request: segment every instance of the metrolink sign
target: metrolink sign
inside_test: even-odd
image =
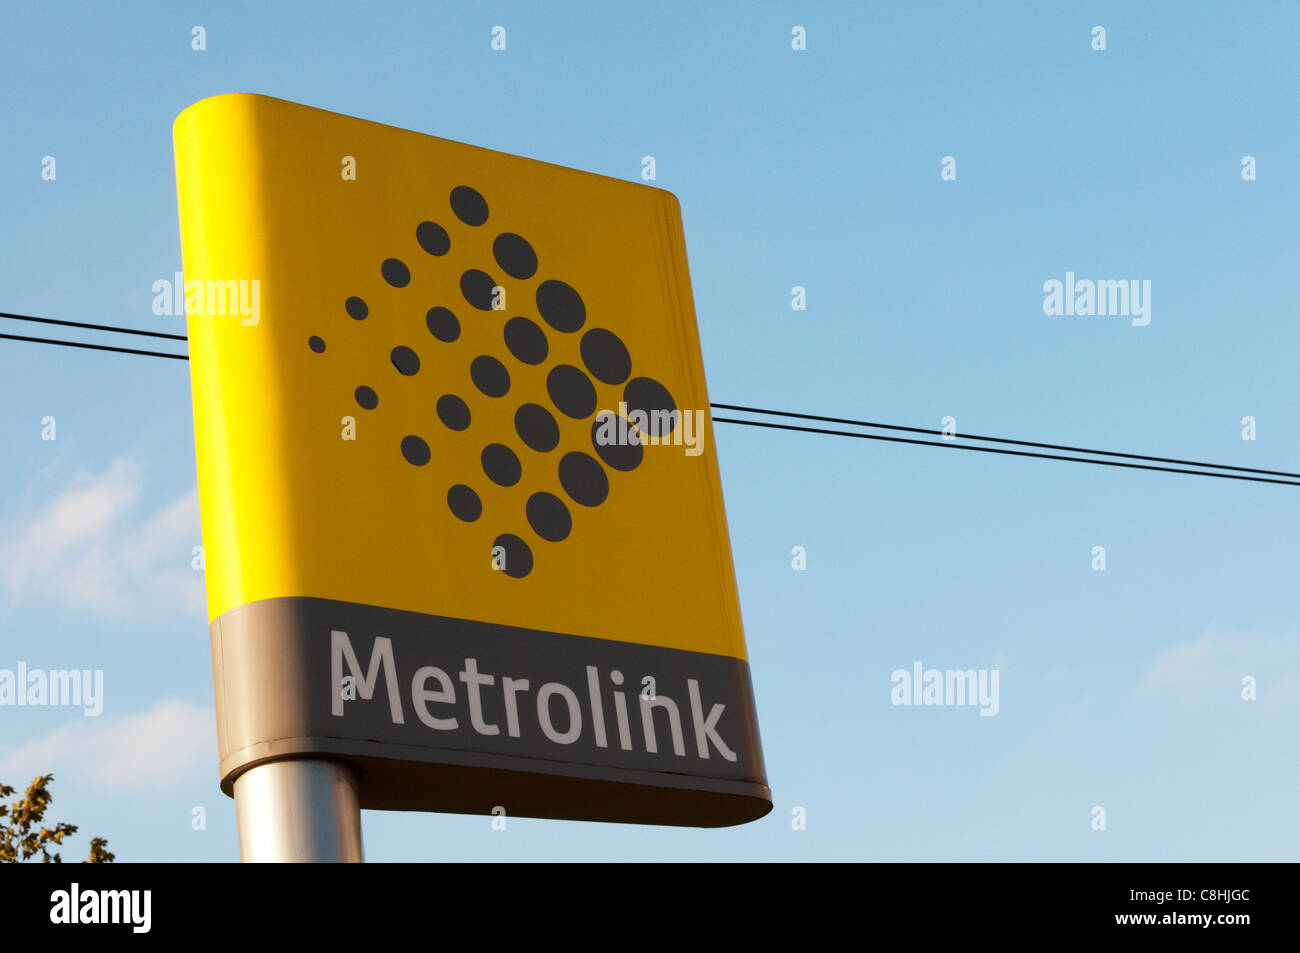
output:
[[[213,624],[214,665],[218,684],[217,714],[228,794],[240,769],[278,757],[314,755],[358,762],[363,804],[379,809],[418,809],[435,791],[438,810],[487,814],[502,808],[507,814],[715,826],[736,822],[739,808],[765,814],[767,802],[752,780],[763,766],[745,663],[730,657],[413,613],[318,599],[285,598],[262,601],[224,613]]]
[[[253,767],[283,758],[342,760],[356,771],[361,807],[703,826],[745,823],[770,808],[677,200],[662,191],[254,95],[204,99],[177,118],[175,137],[185,285],[217,281],[258,287],[257,318],[187,309],[222,789]]]

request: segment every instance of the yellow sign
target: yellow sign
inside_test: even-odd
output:
[[[479,806],[416,797],[397,805],[395,763],[458,766],[480,778],[548,762],[541,774],[597,778],[643,792],[695,777],[721,806],[702,810],[698,789],[676,816],[634,806],[597,813],[600,819],[734,824],[770,809],[749,688],[749,675],[678,204],[668,192],[249,94],[202,100],[181,114],[174,129],[209,612],[213,633],[225,787],[249,765],[288,753],[331,752],[362,764],[363,805],[478,810]],[[269,628],[293,643],[299,670],[282,680],[244,670],[270,664],[255,646]],[[516,813],[573,816],[542,795]],[[541,669],[559,659],[573,668],[543,693]],[[291,751],[272,735],[290,722],[305,746]],[[366,805],[365,765],[383,779]],[[304,701],[271,702],[261,696],[302,690]]]

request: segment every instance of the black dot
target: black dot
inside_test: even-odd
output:
[[[489,213],[487,204],[482,195],[472,188],[465,186],[458,186],[452,190],[450,197],[452,210],[461,221],[472,226],[478,226],[486,222]]]
[[[493,543],[494,559],[497,555],[495,550],[499,549],[503,550],[502,556],[504,564],[502,568],[506,575],[515,578],[522,578],[528,575],[533,566],[533,557],[530,549],[523,540],[512,534],[500,534]]]
[[[427,312],[426,323],[431,333],[440,340],[447,343],[454,342],[460,336],[460,324],[454,313],[443,307],[434,307]]]
[[[372,410],[376,408],[378,403],[378,398],[376,392],[368,386],[363,385],[357,388],[354,395],[357,402],[361,407],[368,410]]]
[[[594,386],[582,371],[571,365],[560,364],[551,370],[547,378],[547,389],[552,401],[559,410],[568,416],[577,419],[584,419],[595,411],[597,398]]]
[[[364,300],[356,296],[352,296],[347,299],[345,303],[345,308],[350,317],[356,320],[363,320],[369,315],[368,306]]]
[[[595,328],[586,332],[581,340],[580,351],[584,363],[593,376],[604,383],[614,385],[622,384],[629,376],[631,369],[631,358],[622,341],[613,333],[605,329]]]
[[[646,414],[646,429],[650,436],[660,437],[669,434],[675,429],[679,415],[673,398],[666,388],[658,382],[648,377],[640,377],[629,381],[624,390],[624,400],[627,406],[630,420],[632,412],[641,411]]]
[[[431,255],[438,256],[446,255],[450,248],[450,239],[447,232],[438,224],[427,221],[417,226],[416,234],[417,240],[424,251]]]
[[[404,346],[398,346],[391,351],[390,358],[391,362],[398,371],[405,376],[411,376],[417,373],[420,367],[420,362],[418,356],[411,348]]]
[[[401,451],[405,459],[410,463],[416,466],[424,466],[430,459],[430,450],[426,442],[418,436],[408,435],[401,441]]]
[[[607,498],[609,488],[608,479],[603,469],[597,461],[587,454],[579,452],[569,452],[561,459],[558,468],[558,473],[561,484],[567,494],[576,502],[584,506],[593,507],[599,505]]]
[[[478,519],[482,512],[482,503],[476,492],[468,486],[458,483],[450,488],[447,495],[447,503],[453,514],[464,522],[472,522]]]
[[[477,309],[487,311],[493,310],[494,289],[497,287],[494,279],[483,271],[475,269],[471,269],[464,272],[460,280],[460,287],[463,295],[468,302]]]
[[[541,492],[533,494],[528,500],[525,509],[528,522],[538,536],[545,540],[553,542],[563,541],[569,534],[572,527],[572,521],[569,511],[562,501],[550,493]]]
[[[491,397],[500,397],[508,392],[510,385],[510,376],[504,365],[494,357],[482,355],[472,361],[470,367],[471,377],[476,387],[484,394]]]
[[[325,341],[319,336],[312,335],[309,339],[308,343],[311,350],[317,354],[325,352],[326,346]]]
[[[503,444],[493,443],[485,447],[481,455],[481,462],[485,473],[493,482],[506,487],[515,485],[521,477],[521,465],[515,453]]]
[[[512,277],[518,279],[529,279],[536,273],[538,263],[536,255],[530,244],[518,234],[506,232],[500,235],[495,240],[493,246],[494,257],[503,270]]]
[[[626,472],[633,470],[641,463],[644,452],[640,442],[640,435],[636,429],[621,419],[617,414],[607,413],[599,416],[593,424],[591,435],[594,449],[603,462],[613,469]]]
[[[535,298],[539,312],[545,321],[558,331],[566,333],[577,331],[584,324],[586,315],[585,306],[581,298],[573,288],[564,282],[556,280],[547,280],[538,287]]]
[[[436,411],[443,424],[455,431],[465,431],[470,424],[471,417],[469,408],[462,399],[455,395],[447,394],[439,398],[436,404]]]
[[[381,264],[381,272],[385,280],[391,285],[399,288],[404,287],[410,282],[410,272],[406,265],[396,258],[388,258]]]
[[[528,403],[521,406],[516,412],[514,420],[516,431],[525,444],[532,449],[539,452],[548,452],[558,445],[560,434],[558,425],[553,416],[545,408],[533,403]]]
[[[504,329],[504,335],[506,346],[517,359],[526,364],[535,365],[544,361],[548,353],[548,343],[544,332],[532,321],[523,317],[514,317],[507,322]]]

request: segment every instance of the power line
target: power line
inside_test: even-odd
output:
[[[0,318],[4,318],[45,324],[114,332],[181,341],[187,341],[187,336],[124,328],[54,319],[4,312],[0,312]]]
[[[142,355],[147,356],[188,360],[188,355],[127,348],[80,342],[6,334],[0,333],[0,339],[4,339],[95,350]]]
[[[972,440],[1107,456],[1148,461],[1286,477],[1300,480],[1300,473],[1243,467],[1164,457],[1093,449],[963,433],[955,436],[962,440]],[[711,408],[748,412],[766,415],[854,425],[871,428],[943,436],[943,431],[898,425],[885,424],[868,421],[839,418],[718,403],[710,403]]]
[[[1114,451],[1109,451],[971,434],[960,434],[960,439],[1090,454],[1094,455],[1184,465],[1171,467],[971,445],[952,442],[940,442],[754,420],[714,417],[714,422],[763,428],[855,438],[1097,465],[1276,484],[1300,486],[1300,473],[1252,468]],[[944,436],[943,432],[931,429],[722,403],[710,403],[711,408],[787,418],[931,435]],[[0,333],[1,339],[188,361],[188,355],[81,342]],[[0,317],[46,324],[181,341],[187,341],[187,336],[0,312]],[[1251,473],[1292,478],[1287,480],[1238,475]],[[1209,469],[1189,469],[1185,467],[1200,467]]]
[[[1247,476],[1210,470],[1193,470],[1088,458],[1056,455],[998,448],[919,440],[915,439],[808,427],[770,422],[714,417],[714,423],[725,423],[784,430],[823,434],[926,446],[1084,463],[1116,467],[1195,475],[1245,481],[1300,486],[1300,482]]]

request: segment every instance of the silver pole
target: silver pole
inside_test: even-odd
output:
[[[236,778],[234,785],[241,862],[363,862],[357,779],[354,771],[345,764],[326,760],[288,759],[257,765]]]

